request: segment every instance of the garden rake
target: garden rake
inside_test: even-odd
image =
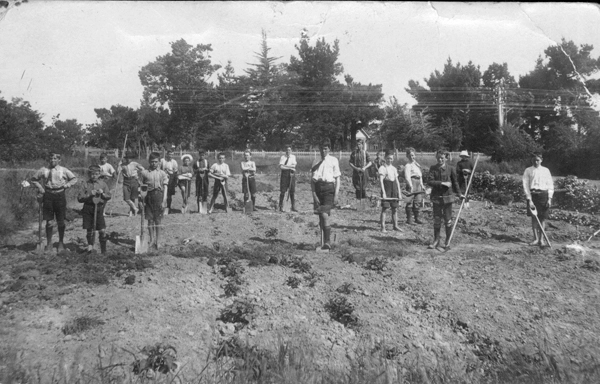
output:
[[[467,197],[469,192],[472,181],[479,158],[479,153],[478,153],[473,167],[473,171],[471,173],[464,197],[461,202],[461,203],[456,219],[454,222],[451,232],[446,244],[446,249],[449,249],[450,243],[452,239],[455,229],[459,219]]]

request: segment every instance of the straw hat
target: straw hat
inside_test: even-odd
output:
[[[186,159],[184,158],[187,158],[191,161],[193,161],[193,157],[192,156],[188,154],[185,154],[181,156],[181,159],[182,161]]]
[[[462,157],[470,157],[470,156],[468,152],[469,151],[464,150],[460,152],[459,156]]]

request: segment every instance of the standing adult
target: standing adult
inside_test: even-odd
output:
[[[408,161],[404,168],[404,175],[407,185],[407,191],[413,195],[406,198],[405,211],[408,224],[424,224],[420,217],[423,199],[423,193],[419,193],[425,190],[423,183],[421,165],[416,160],[416,150],[410,146],[406,151],[406,156]],[[414,223],[413,220],[413,214],[414,216]]]
[[[296,156],[292,154],[292,147],[289,145],[285,147],[286,154],[281,156],[279,164],[281,169],[280,186],[279,209],[283,213],[283,204],[286,192],[289,190],[289,197],[291,201],[291,210],[297,213],[297,209],[295,205],[295,185],[296,181],[295,176],[297,161]]]
[[[167,208],[165,213],[169,214],[171,210],[172,198],[174,194],[175,196],[177,183],[178,165],[176,160],[172,158],[173,154],[173,150],[167,150],[165,158],[161,159],[160,164],[160,169],[167,173],[169,180],[167,191]]]
[[[312,177],[311,178],[311,187],[315,212],[319,217],[319,223],[323,238],[322,249],[326,250],[330,249],[331,228],[329,219],[333,206],[337,204],[340,184],[340,179],[341,173],[338,159],[329,155],[330,149],[329,144],[325,143],[320,146],[320,158],[315,160],[311,168]]]
[[[549,169],[541,165],[543,158],[540,153],[534,153],[532,157],[532,166],[527,168],[523,175],[523,186],[527,201],[527,215],[531,216],[532,228],[534,236],[534,241],[529,244],[543,246],[543,239],[542,230],[545,229],[545,222],[548,216],[554,191],[553,180]],[[537,212],[537,216],[539,220],[539,224],[530,209],[533,205]]]
[[[467,189],[469,179],[474,169],[474,166],[470,158],[468,151],[464,150],[460,152],[459,156],[461,160],[457,163],[456,167],[456,171],[459,185],[461,193],[464,195],[466,194],[466,187]],[[468,207],[468,198],[465,202],[465,207],[469,208]]]
[[[66,227],[65,220],[67,204],[65,190],[71,187],[77,183],[77,178],[71,171],[64,167],[60,166],[61,154],[57,153],[50,153],[47,166],[40,169],[35,173],[31,180],[32,184],[38,189],[38,201],[41,201],[43,205],[43,218],[46,222],[46,230],[47,244],[44,251],[48,252],[52,250],[52,246],[53,228],[56,222],[59,237],[58,252],[65,250],[64,241],[64,236]]]
[[[460,194],[455,168],[447,164],[449,156],[449,152],[445,150],[438,150],[436,153],[437,164],[430,168],[430,173],[433,180],[427,184],[432,187],[431,198],[433,205],[434,229],[434,239],[429,247],[430,249],[437,248],[440,242],[440,234],[442,223],[445,225],[446,239],[444,248],[448,249],[453,224],[452,215],[452,206],[455,199],[454,193]]]
[[[372,165],[369,155],[364,148],[364,140],[360,138],[357,142],[357,147],[351,154],[349,162],[353,170],[353,175],[352,179],[356,194],[356,199],[361,199],[366,198],[366,187],[368,184],[368,176],[365,171],[368,168]]]

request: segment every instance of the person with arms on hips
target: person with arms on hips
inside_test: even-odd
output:
[[[442,224],[445,226],[446,240],[444,248],[448,249],[453,224],[452,215],[452,206],[455,199],[455,194],[460,194],[461,200],[464,196],[460,193],[455,168],[447,164],[449,156],[449,152],[445,150],[438,150],[436,153],[437,164],[430,168],[430,173],[433,180],[427,184],[432,187],[431,196],[431,201],[433,204],[434,230],[434,239],[428,248],[432,249],[437,248],[440,242],[440,233]]]
[[[545,221],[547,220],[554,192],[554,186],[552,177],[549,169],[541,165],[543,158],[541,153],[534,153],[532,157],[532,166],[527,168],[523,175],[523,185],[524,191],[527,201],[527,215],[531,217],[532,228],[534,236],[534,241],[529,244],[544,246],[543,242],[542,229],[545,229]],[[531,207],[535,207],[539,221],[539,226],[533,212]]]
[[[388,152],[385,156],[386,164],[381,166],[379,170],[382,202],[381,207],[380,223],[381,225],[381,232],[386,232],[386,209],[391,208],[392,215],[393,230],[398,231],[402,230],[398,227],[397,214],[397,209],[401,201],[400,187],[398,173],[397,169],[392,164],[394,157],[392,152]]]
[[[340,178],[341,174],[338,159],[329,155],[330,149],[329,144],[326,143],[321,145],[320,152],[321,156],[320,159],[315,159],[311,168],[312,177],[311,178],[311,187],[313,198],[315,213],[319,215],[319,223],[323,238],[322,245],[322,249],[327,250],[331,249],[331,228],[329,219],[331,214],[331,210],[337,203],[340,184]]]
[[[130,208],[129,217],[136,216],[138,212],[138,204],[139,188],[138,173],[144,170],[143,166],[136,162],[132,161],[133,155],[128,153],[123,159],[123,163],[119,162],[118,167],[121,167],[123,176],[123,198]]]
[[[291,208],[292,212],[298,212],[295,203],[295,188],[296,180],[295,175],[297,163],[296,156],[292,154],[292,146],[286,146],[286,151],[285,155],[282,155],[279,163],[281,171],[280,184],[279,209],[283,213],[283,205],[286,191],[288,192],[291,203]]]
[[[422,169],[420,164],[416,160],[416,152],[414,148],[408,148],[406,151],[406,156],[408,161],[404,168],[404,175],[407,185],[407,190],[410,195],[406,200],[405,209],[408,224],[423,224],[420,215],[423,201],[424,193],[420,193],[425,191],[422,178]]]
[[[196,185],[196,197],[199,204],[198,209],[200,213],[200,202],[207,202],[208,193],[209,185],[209,175],[208,177],[209,170],[208,161],[206,158],[206,154],[204,150],[199,150],[199,159],[194,163],[193,170],[196,176],[195,187]]]
[[[147,186],[147,194],[144,201],[144,215],[148,222],[148,228],[150,237],[149,246],[157,251],[160,245],[161,223],[166,206],[169,178],[166,172],[160,169],[160,153],[154,152],[149,155],[149,170],[145,170],[140,173],[140,178],[141,184]]]
[[[352,179],[357,199],[361,199],[366,198],[366,189],[368,182],[368,174],[364,171],[372,165],[369,155],[364,148],[364,140],[360,139],[357,142],[357,149],[351,153],[349,163],[353,170],[353,175]]]
[[[178,165],[176,160],[172,158],[173,154],[173,150],[167,150],[166,153],[165,158],[160,160],[160,169],[166,172],[169,178],[169,182],[167,194],[167,208],[165,213],[170,213],[171,209],[172,199],[173,195],[175,195],[178,182],[177,176],[178,172]]]
[[[178,181],[178,185],[181,192],[183,204],[182,207],[182,213],[185,214],[187,210],[188,206],[188,201],[190,193],[190,188],[191,182],[193,175],[193,168],[191,163],[193,160],[192,155],[186,154],[181,157],[182,161],[182,165],[178,173],[177,177]]]
[[[218,162],[213,164],[210,169],[209,176],[215,180],[213,188],[213,195],[210,203],[208,209],[208,213],[212,213],[212,210],[220,191],[222,193],[224,201],[224,208],[226,213],[228,213],[227,181],[231,175],[228,164],[225,163],[225,153],[219,153],[218,158]]]
[[[256,203],[256,184],[255,180],[256,166],[255,162],[251,160],[251,155],[250,151],[246,150],[243,155],[245,160],[240,163],[242,171],[242,192],[244,196],[244,202],[248,201],[249,196],[252,201],[253,210],[257,212]]]
[[[474,166],[470,158],[468,151],[462,150],[459,155],[461,160],[456,164],[456,171],[458,179],[459,186],[462,194],[466,196],[466,189],[468,185],[469,180],[474,169]],[[469,207],[468,198],[465,202],[465,207],[467,208]]]
[[[105,181],[101,179],[102,172],[100,166],[93,165],[88,168],[89,174],[89,178],[86,182],[84,188],[78,195],[78,202],[83,203],[82,211],[83,227],[86,231],[86,237],[88,244],[87,252],[92,252],[94,244],[95,233],[94,232],[94,218],[96,219],[95,228],[99,233],[99,240],[102,255],[106,253],[106,247],[107,239],[105,231],[106,225],[104,215],[104,208],[106,201],[110,200],[111,196],[109,188]],[[94,197],[101,199],[98,203],[94,204]]]
[[[71,171],[64,167],[60,166],[61,154],[57,153],[50,153],[48,159],[48,166],[38,170],[31,179],[31,183],[38,189],[38,199],[41,199],[43,206],[43,218],[46,222],[46,233],[47,241],[46,252],[52,251],[52,241],[54,224],[56,224],[59,237],[58,252],[65,250],[64,241],[64,236],[66,227],[65,220],[67,204],[65,191],[77,183],[77,178]]]

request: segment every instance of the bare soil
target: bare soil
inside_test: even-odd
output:
[[[106,218],[110,237],[108,257],[82,254],[85,235],[79,215],[68,225],[66,237],[69,252],[38,257],[35,250],[37,224],[13,237],[14,244],[0,250],[0,357],[17,353],[19,361],[48,373],[64,362],[77,361],[84,366],[95,364],[99,357],[129,364],[134,360],[126,350],[136,352],[145,346],[162,342],[176,347],[179,361],[191,369],[199,369],[214,344],[235,334],[254,346],[272,348],[279,338],[301,340],[322,365],[343,367],[361,347],[385,349],[389,359],[439,364],[443,355],[452,362],[450,370],[466,372],[476,363],[498,364],[516,356],[533,364],[546,354],[565,357],[557,365],[582,366],[600,356],[600,257],[598,237],[574,247],[575,240],[586,240],[595,230],[590,226],[579,226],[551,219],[547,231],[553,248],[531,247],[530,221],[522,205],[500,206],[474,200],[462,213],[450,251],[426,249],[432,237],[431,207],[425,207],[425,225],[406,225],[403,208],[398,214],[403,232],[392,232],[389,211],[387,233],[379,232],[379,210],[373,204],[364,212],[356,211],[350,181],[344,177],[340,206],[332,215],[334,248],[330,253],[314,252],[319,240],[318,221],[311,208],[308,178],[298,179],[298,213],[278,213],[278,181],[277,176],[258,175],[257,213],[242,214],[240,178],[232,179],[230,189],[238,194],[228,215],[218,205],[211,215],[198,215],[195,200],[189,213],[180,214],[181,196],[175,196],[173,213],[164,218],[163,245],[159,251],[141,257],[132,255],[135,237],[140,231],[140,217],[126,218],[127,208],[118,191],[113,211],[120,215]],[[224,295],[225,279],[219,259],[239,255],[245,281],[238,296],[254,305],[255,313],[247,326],[217,321],[222,311],[236,299]],[[324,307],[331,298],[345,295],[354,306],[358,324],[346,327],[333,319]],[[81,316],[99,320],[90,330],[65,335],[65,326]],[[297,257],[310,264],[300,271],[284,261]],[[292,275],[301,280],[295,289],[286,283]],[[314,286],[310,286],[308,267],[316,273]],[[345,294],[335,291],[345,283]],[[597,225],[595,217],[586,222]]]

